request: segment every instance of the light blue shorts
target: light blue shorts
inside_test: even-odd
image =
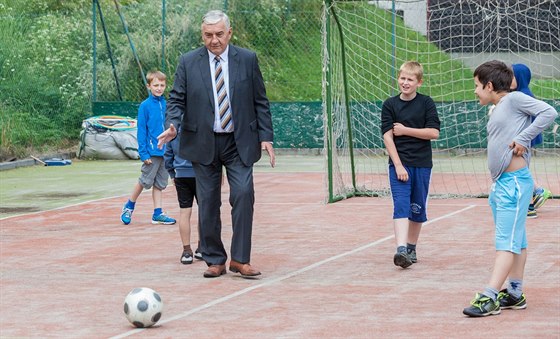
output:
[[[532,196],[534,183],[530,172],[528,168],[524,168],[513,172],[506,172],[501,175],[496,182],[492,184],[491,191],[489,195],[489,204],[492,209],[495,227],[495,242],[496,250],[507,251],[520,254],[522,249],[527,248],[526,225],[526,220],[527,212]]]

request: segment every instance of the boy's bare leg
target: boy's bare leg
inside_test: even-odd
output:
[[[408,235],[407,239],[408,243],[413,244],[417,244],[419,237],[422,225],[422,223],[415,222],[411,221],[409,221],[408,228]]]
[[[490,281],[488,286],[493,288],[498,291],[501,289],[508,276],[512,270],[514,264],[514,260],[515,254],[511,252],[507,251],[496,251],[496,256],[493,270]]]
[[[394,224],[394,227],[395,239],[397,247],[401,246],[405,246],[406,248],[407,243],[409,228],[409,220],[406,218],[401,218],[397,219],[393,219]]]
[[[154,209],[158,208],[162,208],[162,190],[157,188],[155,187],[156,186],[152,187],[152,194]]]
[[[190,246],[191,236],[191,229],[190,220],[192,212],[192,208],[181,208],[180,210],[179,223],[179,231],[183,246]]]
[[[511,279],[516,280],[523,280],[524,275],[524,271],[527,258],[527,249],[522,249],[520,255],[514,254],[513,266],[508,277],[511,281]]]
[[[136,202],[143,190],[143,186],[138,182],[137,182],[134,187],[130,199],[131,202]]]

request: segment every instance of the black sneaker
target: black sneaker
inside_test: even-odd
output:
[[[406,251],[402,251],[404,252],[397,252],[394,256],[394,264],[403,268],[406,268],[412,265],[413,262],[412,262],[411,258]]]
[[[502,289],[499,293],[497,298],[500,304],[500,307],[504,309],[515,309],[515,310],[528,308],[527,307],[526,299],[524,294],[523,292],[519,298],[514,297],[508,293],[507,289]]]
[[[194,258],[198,260],[202,260],[203,258],[202,259],[202,254],[200,253],[198,247],[195,251],[194,256]]]
[[[180,261],[183,264],[192,264],[193,262],[193,256],[191,252],[186,250],[184,250],[181,256]]]
[[[412,262],[413,263],[417,263],[417,259],[416,250],[408,250],[407,248],[407,252]]]
[[[501,310],[499,301],[495,301],[488,297],[484,295],[477,293],[474,298],[471,302],[471,306],[468,307],[463,310],[463,314],[472,317],[483,317],[491,315],[495,315],[500,314]]]

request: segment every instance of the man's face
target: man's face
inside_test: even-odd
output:
[[[231,26],[228,30],[223,20],[215,24],[202,24],[202,38],[207,49],[211,52],[216,55],[221,55],[226,49],[228,45],[232,35],[232,31]]]

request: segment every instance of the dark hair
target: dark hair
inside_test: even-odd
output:
[[[493,60],[484,63],[478,66],[474,71],[473,76],[478,78],[478,80],[485,88],[488,83],[492,82],[494,91],[498,92],[502,92],[504,91],[509,92],[513,76],[513,70],[503,62],[498,60]]]

